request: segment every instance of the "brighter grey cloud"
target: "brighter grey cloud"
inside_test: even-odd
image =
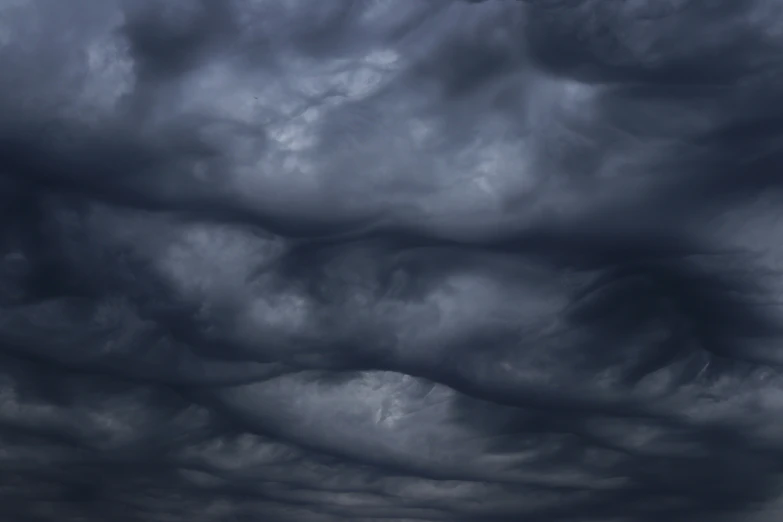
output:
[[[769,0],[739,2],[566,0],[465,2],[258,0],[240,1],[0,0],[0,209],[3,213],[0,280],[0,517],[10,521],[502,521],[627,522],[668,520],[777,521],[783,510],[783,406],[780,214],[780,97],[781,7]]]

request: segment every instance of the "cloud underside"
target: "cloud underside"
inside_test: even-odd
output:
[[[462,521],[618,522],[699,520],[772,522],[783,513],[783,398],[781,197],[780,186],[782,6],[770,0],[738,2],[566,0],[465,2],[260,0],[229,1],[0,0],[0,519],[15,521],[217,522]]]

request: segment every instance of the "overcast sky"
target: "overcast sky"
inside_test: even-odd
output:
[[[0,0],[0,520],[11,522],[779,522],[783,517],[783,3],[772,0],[451,0]]]

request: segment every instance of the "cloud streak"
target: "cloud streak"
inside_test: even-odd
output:
[[[0,4],[0,352],[0,511],[10,521],[471,521],[777,521],[783,508],[781,413],[783,324],[780,225],[780,9],[774,2],[616,1],[571,0],[451,2],[255,0],[102,1],[7,0]]]

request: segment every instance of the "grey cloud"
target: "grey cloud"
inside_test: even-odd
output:
[[[257,0],[159,2],[10,0],[0,4],[0,421],[0,514],[8,521],[485,521],[779,521],[783,500],[780,433],[781,349],[780,153],[778,8],[773,2],[609,1],[573,0],[448,2]]]

